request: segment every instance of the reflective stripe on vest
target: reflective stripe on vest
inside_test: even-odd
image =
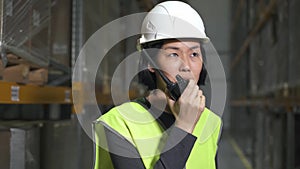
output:
[[[107,126],[116,133],[131,143],[138,151],[144,164],[147,169],[153,168],[154,164],[159,158],[160,151],[159,150],[159,145],[161,148],[161,142],[162,140],[166,141],[167,137],[167,133],[156,120],[144,107],[139,104],[134,102],[125,103],[112,109],[97,120],[99,125],[103,124]],[[192,134],[197,137],[197,140],[186,163],[186,169],[197,169],[201,168],[210,169],[215,169],[215,157],[217,149],[217,145],[221,124],[220,118],[208,109],[205,109],[202,114]],[[96,163],[95,168],[101,168],[101,165],[108,165],[104,163],[112,164],[110,161],[105,162],[103,161],[99,162],[99,160],[104,160],[106,159],[101,159],[101,151],[97,150],[98,155],[96,155]],[[96,139],[99,139],[100,134],[99,131],[95,130],[96,134]],[[99,149],[98,145],[96,149]],[[108,155],[102,155],[105,157]],[[110,160],[108,156],[107,160]]]

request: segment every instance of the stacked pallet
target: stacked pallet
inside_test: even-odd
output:
[[[1,36],[0,40],[1,56],[0,75],[3,81],[22,83],[26,84],[30,83],[35,84],[42,85],[47,83],[48,75],[46,67],[49,65],[50,51],[50,9],[51,5],[50,0],[40,0],[42,1],[32,0],[19,1],[13,0],[2,0],[0,7],[2,11],[1,18]]]
[[[8,54],[7,56],[8,62],[6,67],[5,68],[1,59],[0,66],[1,66],[0,71],[0,77],[1,75],[3,81],[10,82],[15,82],[23,84],[28,84],[43,85],[47,83],[48,79],[48,69],[46,68],[41,67],[35,64],[29,62],[13,54]]]
[[[26,0],[22,1],[12,0],[1,0],[0,7],[2,11],[0,18],[0,47],[1,51],[0,60],[0,80],[11,82],[15,82],[23,84],[27,84],[44,85],[48,83],[48,79],[51,79],[51,72],[57,72],[57,70],[52,71],[51,62],[55,62],[58,67],[65,67],[64,71],[70,67],[70,55],[71,15],[71,1],[45,0]]]

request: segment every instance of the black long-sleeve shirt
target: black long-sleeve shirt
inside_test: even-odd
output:
[[[154,169],[183,169],[189,156],[192,149],[197,138],[191,134],[173,125],[175,121],[175,118],[172,114],[163,112],[157,119],[160,124],[165,130],[169,129],[170,131],[167,142],[164,149],[160,155],[160,157],[154,166]],[[106,126],[105,129],[106,136],[111,159],[115,169],[145,169],[143,162],[136,148],[131,143],[124,139]],[[145,98],[135,100],[137,102],[146,108],[149,109],[151,105]],[[126,157],[116,154],[110,152],[122,152],[126,154]]]

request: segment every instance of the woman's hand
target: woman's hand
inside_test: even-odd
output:
[[[183,92],[179,99],[175,102],[172,99],[168,98],[168,103],[170,108],[176,119],[175,125],[179,128],[180,128],[188,132],[188,133],[192,133],[201,115],[205,108],[205,97],[203,94],[202,90],[199,89],[199,87],[194,80],[189,80],[189,84]]]

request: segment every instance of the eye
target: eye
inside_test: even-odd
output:
[[[197,52],[193,52],[191,55],[191,57],[199,57],[200,55],[201,54]]]
[[[176,53],[171,53],[167,55],[170,57],[178,57],[178,54]]]

